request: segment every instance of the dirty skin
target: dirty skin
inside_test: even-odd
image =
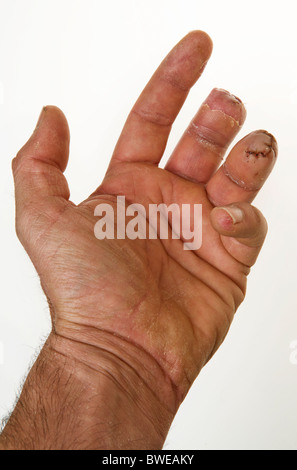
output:
[[[235,183],[243,189],[249,191],[254,191],[260,189],[265,180],[273,167],[276,157],[276,145],[274,137],[266,131],[260,130],[250,134],[237,144],[242,147],[241,152],[243,156],[241,160],[237,161],[235,166],[233,163],[232,154],[223,165],[223,169],[224,173],[231,181]],[[252,164],[256,166],[252,175],[249,170],[249,176],[247,179],[247,167]]]

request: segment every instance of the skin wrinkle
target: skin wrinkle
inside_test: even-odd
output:
[[[170,376],[155,357],[154,357],[141,345],[129,338],[124,337],[117,332],[111,331],[101,328],[94,327],[84,323],[80,321],[79,323],[73,321],[71,322],[80,326],[94,329],[100,331],[100,332],[120,339],[122,342],[130,344],[134,347],[136,347],[142,351],[147,356],[154,361],[157,366],[164,376],[164,377],[168,379],[171,385],[173,390],[176,397],[176,403],[178,403],[179,397],[177,396],[178,392],[178,386],[175,384]],[[123,359],[120,355],[118,356],[110,350],[96,345],[89,341],[88,345],[100,350],[100,349],[110,354],[128,366],[145,384],[159,402],[160,400],[155,393],[151,388],[149,383],[145,382],[138,372],[128,362]],[[76,341],[74,342],[84,345],[87,344],[75,338],[71,338],[71,341]],[[69,337],[58,332],[56,336],[70,340]],[[166,411],[171,411],[170,409]]]
[[[231,254],[230,254],[225,246],[224,242],[224,238],[222,241],[222,242],[225,249],[229,254],[236,262],[240,263],[240,264],[242,268],[242,275],[247,277],[250,272],[251,265],[246,264],[239,260]],[[235,244],[241,245],[241,242],[235,239],[233,239]]]
[[[213,286],[211,286],[205,279],[200,281],[211,290],[215,289],[217,296],[223,301],[225,305],[229,305],[228,300],[224,298],[221,292]],[[168,199],[173,200],[176,198],[172,196],[164,198],[166,197],[163,194],[163,188],[161,185],[160,189],[161,193],[160,201],[164,203]],[[163,247],[165,251],[171,260],[172,259],[176,264],[177,262],[169,252],[166,247],[165,241],[161,240]],[[240,290],[241,293],[243,293],[243,289],[239,282],[232,278],[231,278],[234,283]],[[126,196],[126,202],[130,204],[133,203],[133,198]],[[219,270],[222,275],[226,277],[225,273],[217,267],[213,266],[214,269]],[[181,236],[181,240],[175,240],[175,242],[179,242],[181,243],[185,241]],[[174,191],[172,185],[174,183],[171,183],[171,188],[172,186],[171,192],[173,195]],[[194,274],[189,271],[191,275],[195,278],[195,274]],[[232,257],[236,261],[241,265],[240,261],[239,261]],[[169,228],[171,228],[170,220],[169,222]],[[200,261],[207,262],[201,258]],[[225,248],[226,254],[229,254]],[[150,203],[154,203],[154,201],[150,201]],[[196,258],[198,253],[195,253]],[[134,183],[134,177],[132,182]],[[130,161],[128,164],[131,165]],[[115,197],[117,195],[112,195]]]
[[[222,166],[224,173],[232,182],[239,186],[243,189],[249,191],[250,189],[246,187],[244,181],[237,179],[233,176],[227,168],[226,162],[224,162]]]
[[[165,197],[162,192],[162,201],[164,202],[168,199],[173,201],[177,199],[175,192],[176,192],[176,186],[175,181],[176,180],[172,179],[171,184],[171,190],[170,188],[171,193],[170,197]],[[224,245],[222,245],[227,255],[231,256],[240,266],[245,265],[232,256],[228,251]],[[238,281],[230,277],[234,283],[240,290],[244,295],[244,290]],[[175,263],[179,262],[175,259],[173,257],[166,248],[165,243],[163,243],[164,249],[168,255],[170,259],[172,259]],[[217,289],[216,293],[227,306],[229,302],[223,297],[221,293]],[[212,264],[210,264],[214,269],[219,270],[222,275],[226,278],[226,273],[225,273],[217,267]],[[211,289],[214,289],[214,287],[207,283],[205,279],[201,280],[205,285]],[[188,272],[195,278],[195,273],[188,269]],[[180,240],[175,240],[175,242],[183,242],[185,241],[182,236]],[[199,260],[202,263],[206,263],[206,259],[205,261],[201,256]],[[214,202],[210,201],[214,208],[216,205]],[[193,256],[198,257],[198,253],[196,251]],[[169,223],[169,227],[171,227],[170,222]]]
[[[164,168],[189,180],[198,183],[207,184],[211,178],[216,172],[220,164],[223,160],[225,153],[230,144],[242,126],[245,119],[246,113],[243,103],[229,93],[222,89],[214,88],[200,107],[198,111],[190,123]]]
[[[187,94],[189,91],[190,87],[187,85],[185,85],[179,81],[177,77],[173,76],[175,75],[170,73],[167,74],[165,73],[160,76],[160,80],[170,85],[174,88],[178,90],[183,93]]]
[[[205,279],[199,279],[199,282],[206,287],[210,291],[214,291],[217,296],[217,297],[226,307],[230,307],[230,304],[226,297],[225,299],[223,295],[218,289],[217,289],[213,286]],[[194,279],[192,280],[197,280],[196,274],[189,269],[188,270],[189,275]],[[233,279],[231,280],[235,283],[234,284],[240,291],[243,295],[243,290],[241,286],[234,280]],[[174,263],[178,263],[172,256],[169,252],[167,253],[169,257]],[[226,278],[226,274],[220,270],[220,274]],[[201,260],[202,264],[206,263],[206,261],[202,259]],[[213,267],[214,269],[218,270],[217,268]],[[194,256],[198,256],[195,253]],[[231,279],[230,276],[229,279]]]
[[[217,143],[214,138],[211,138],[204,133],[203,132],[203,126],[205,129],[205,126],[197,125],[192,121],[189,127],[186,132],[187,133],[195,138],[198,142],[203,144],[204,145],[212,148],[215,154],[223,160],[223,156],[225,152],[226,148],[227,147]],[[210,129],[209,128],[210,134],[214,132]]]
[[[136,116],[143,120],[152,124],[157,125],[163,127],[171,127],[174,121],[175,120],[171,119],[167,116],[161,113],[155,112],[148,109],[145,109],[141,106],[138,110],[136,106],[135,108],[132,109],[131,114],[137,115]]]
[[[212,148],[214,153],[222,160],[223,160],[227,145],[223,145],[217,142],[220,140],[225,140],[225,135],[223,135],[216,129],[215,131],[202,125],[196,125],[193,120],[186,131],[186,133],[193,137],[200,143],[205,146]],[[224,120],[229,122],[231,127],[237,126],[239,128],[241,127],[240,122],[230,115],[219,109],[212,107],[207,103],[204,103],[201,108],[201,109],[205,108],[216,113],[220,113],[224,119]],[[236,102],[242,107],[242,103],[236,99]],[[212,138],[209,136],[213,134]]]
[[[163,437],[161,434],[161,430],[158,430],[156,424],[148,414],[144,408],[144,407],[140,405],[128,388],[121,384],[119,379],[116,378],[115,374],[113,374],[104,368],[99,365],[95,367],[89,363],[82,359],[79,360],[88,368],[96,372],[100,372],[104,376],[110,379],[119,389],[128,394],[132,401],[136,404],[139,409],[154,427],[157,432]],[[142,380],[143,380],[135,370],[127,363],[123,359],[116,356],[111,352],[109,351],[107,352],[119,359],[124,363],[130,367],[133,372]],[[153,395],[159,402],[161,404],[160,401],[151,388],[146,382],[145,384]],[[59,354],[69,359],[67,355],[59,351]],[[96,347],[99,351],[101,348],[104,352],[108,351],[103,348]],[[172,413],[172,411],[168,410],[165,404],[165,408],[168,412]],[[79,343],[84,344],[79,341]]]

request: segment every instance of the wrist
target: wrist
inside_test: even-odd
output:
[[[142,349],[126,340],[109,332],[79,325],[77,329],[64,323],[63,328],[59,328],[59,333],[51,336],[51,347],[55,354],[62,355],[70,373],[74,375],[76,381],[84,387],[84,393],[88,398],[88,405],[84,412],[90,421],[89,425],[97,429],[100,435],[100,448],[105,449],[153,449],[162,448],[169,428],[179,405],[174,386],[155,360]]]
[[[75,328],[63,324],[63,334],[52,333],[28,376],[18,403],[1,437],[3,448],[66,449],[161,449],[178,406],[173,386],[157,363],[144,351],[111,333],[94,331],[88,327]]]

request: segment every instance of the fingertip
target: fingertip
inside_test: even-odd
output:
[[[235,227],[233,227],[243,221],[244,217],[244,213],[242,209],[236,206],[230,206],[224,207],[215,207],[212,211],[211,216],[211,220],[214,227],[217,231],[222,232],[234,232]]]
[[[214,88],[208,96],[204,102],[211,110],[220,111],[225,115],[230,117],[234,120],[238,127],[242,126],[246,118],[246,110],[244,105],[242,101],[238,97],[226,90],[219,88]]]
[[[242,263],[247,267],[251,267],[255,263],[265,239],[267,232],[267,221],[261,212],[256,208],[250,204],[245,202],[238,202],[225,206],[215,207],[211,213],[211,221],[213,228],[217,231],[226,250],[231,254],[233,258]]]
[[[261,188],[271,172],[275,163],[277,154],[277,144],[275,139],[271,134],[264,130],[258,130],[252,132],[243,138],[231,151],[223,167],[225,175],[244,190],[257,192]]]
[[[61,137],[64,139],[70,139],[70,134],[68,122],[66,117],[63,111],[58,107],[54,105],[47,105],[42,108],[35,130],[36,131],[40,126],[45,121],[52,126],[54,126],[57,131],[60,131]]]
[[[277,157],[278,153],[278,146],[277,141],[274,135],[266,130],[264,129],[260,129],[253,132],[255,133],[253,134],[263,136],[262,137],[262,139],[265,139],[265,137],[267,142],[267,138],[269,139],[271,148],[274,153],[275,158]],[[254,133],[250,133],[252,134]]]
[[[204,46],[204,49],[208,51],[210,55],[211,54],[213,47],[213,42],[211,38],[205,31],[201,30],[193,30],[188,33],[187,37],[189,37],[197,43],[197,46]]]
[[[215,230],[222,235],[229,237],[233,237],[239,240],[246,239],[245,244],[249,244],[251,246],[260,246],[262,245],[268,230],[268,225],[266,220],[262,213],[255,207],[248,203],[242,202],[235,203],[225,206],[215,207],[211,213],[211,222]]]
[[[213,48],[213,44],[212,40],[209,35],[205,32],[200,30],[191,30],[179,43],[179,45],[183,45],[185,47],[189,47],[194,53],[199,55],[200,59],[202,59],[203,66],[200,72],[202,72],[206,64],[212,53]]]
[[[70,136],[69,128],[67,120],[61,109],[56,106],[49,105],[43,107],[40,114],[35,128],[31,136],[24,146],[18,152],[16,159],[12,164],[14,168],[19,161],[29,158],[43,161],[50,164],[54,165],[62,171],[64,171],[67,165],[69,152]]]
[[[235,201],[239,201],[252,202],[264,184],[271,172],[275,164],[277,157],[277,142],[273,135],[262,129],[254,131],[242,138],[231,150],[227,158],[223,164],[210,180],[207,185],[207,191],[210,198],[217,206],[225,205]]]

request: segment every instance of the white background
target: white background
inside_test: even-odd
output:
[[[164,449],[297,449],[297,369],[290,345],[297,338],[296,255],[297,227],[296,216],[297,134],[297,54],[296,1],[170,0],[1,0],[0,5],[0,163],[1,265],[0,358],[0,417],[5,416],[11,409],[22,379],[49,330],[47,305],[40,288],[37,275],[17,239],[14,230],[14,195],[10,161],[32,132],[43,104],[54,104],[62,108],[68,119],[72,135],[70,163],[66,172],[73,202],[81,201],[98,185],[103,176],[114,145],[129,110],[152,73],[167,52],[190,30],[202,29],[208,32],[214,41],[214,52],[202,78],[192,91],[176,122],[166,152],[167,157],[204,97],[216,86],[227,89],[243,99],[248,111],[247,121],[237,140],[254,129],[265,128],[277,137],[279,144],[279,158],[274,171],[255,203],[263,211],[269,222],[270,231],[263,251],[250,277],[246,301],[239,309],[229,334],[223,345],[200,375],[178,413],[167,438]]]

